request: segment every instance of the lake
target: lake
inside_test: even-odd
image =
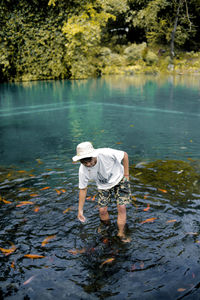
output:
[[[2,299],[84,299],[198,299],[200,284],[199,280],[200,216],[200,171],[200,88],[198,76],[136,76],[111,76],[95,79],[71,81],[55,81],[12,83],[0,84],[0,202],[1,206],[0,219],[0,254],[1,260],[0,295]],[[126,151],[129,155],[130,164],[136,172],[131,173],[131,185],[133,202],[128,208],[127,234],[131,237],[131,243],[123,244],[117,237],[116,208],[113,204],[110,208],[111,225],[98,232],[99,220],[95,184],[90,185],[85,206],[86,224],[81,224],[77,218],[78,196],[78,163],[72,163],[72,158],[76,153],[76,145],[84,141],[91,141],[96,148],[108,147]],[[157,162],[167,164],[173,162],[174,170],[166,168],[165,173],[169,172],[169,181],[160,179],[156,182],[142,180],[141,176],[147,173],[145,166],[154,173],[158,173]],[[177,179],[182,178],[185,182],[184,188],[177,182],[177,188],[173,181],[174,173]],[[105,263],[108,258],[113,258],[111,262]],[[175,167],[180,160],[180,166]]]

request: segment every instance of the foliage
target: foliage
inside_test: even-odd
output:
[[[98,12],[96,8],[91,4],[87,4],[84,8],[84,10],[77,15],[71,15],[68,20],[64,25],[62,30],[65,34],[67,39],[66,48],[66,54],[65,58],[70,68],[72,78],[81,78],[85,76],[84,71],[87,71],[87,75],[96,75],[98,68],[98,64],[96,58],[99,54],[100,50],[101,32],[103,27],[105,27],[107,22],[109,18],[115,19],[115,16],[110,14],[103,11]],[[88,66],[90,68],[88,73]]]
[[[96,76],[108,70],[114,72],[121,72],[118,68],[133,71],[152,66],[167,69],[169,52],[172,35],[174,29],[176,60],[173,62],[180,66],[180,62],[177,62],[180,50],[199,51],[200,43],[199,39],[200,29],[199,23],[200,13],[200,0],[95,0],[21,0],[17,1],[11,0],[2,0],[0,11],[0,81],[17,80],[28,80],[70,78],[85,78],[89,76]],[[196,67],[199,73],[199,57],[196,61],[193,57],[189,60],[192,64],[191,71]],[[159,49],[165,49],[165,54],[157,55]],[[179,5],[180,9],[179,15],[176,19]],[[182,71],[184,65],[177,69]],[[177,18],[177,26],[174,25]]]

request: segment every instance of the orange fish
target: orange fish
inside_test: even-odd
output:
[[[49,186],[45,187],[40,189],[41,190],[46,190],[50,188]]]
[[[72,250],[68,250],[68,252],[74,255],[79,254],[85,253],[86,249],[85,251],[85,248],[81,249],[80,250],[78,249]]]
[[[39,205],[38,207],[37,205],[34,209],[34,212],[38,212],[40,209]]]
[[[20,204],[16,205],[16,207],[20,207],[24,205],[35,204],[31,201],[20,201]]]
[[[20,188],[19,190],[23,192],[24,191],[28,190],[28,188]]]
[[[85,199],[88,200],[92,199],[91,198],[91,196],[89,196]]]
[[[67,209],[63,211],[63,214],[66,213],[71,210],[71,207],[68,207]]]
[[[45,246],[49,241],[50,240],[56,237],[56,235],[52,235],[47,237],[43,240],[42,245],[43,246]]]
[[[65,189],[61,189],[61,190],[64,194],[66,191]]]
[[[104,244],[106,244],[110,241],[106,238],[104,238],[103,241]]]
[[[57,189],[55,189],[58,195],[62,194],[61,193],[61,191]]]
[[[20,170],[16,172],[20,173],[25,173],[25,171],[23,170]]]
[[[149,222],[152,222],[158,218],[153,218],[155,217],[151,218],[145,220],[139,223],[142,224]]]
[[[182,292],[186,290],[185,288],[181,288],[177,289],[177,291]]]
[[[11,268],[13,268],[14,270],[15,266],[14,260],[11,264]]]
[[[144,262],[142,261],[140,265],[140,268],[143,269],[144,267]]]
[[[146,209],[145,207],[144,211],[148,211],[150,208],[150,206],[148,202]]]
[[[138,199],[134,196],[131,196],[134,201],[136,201]]]
[[[11,204],[13,202],[3,199],[0,200],[2,201],[6,204]]]
[[[166,221],[166,223],[172,223],[178,221],[175,219],[170,220]]]
[[[103,262],[101,263],[100,267],[101,267],[105,264],[113,262],[115,259],[116,258],[111,258],[107,259]]]
[[[92,198],[92,201],[94,201],[96,196],[95,194]]]
[[[30,194],[31,197],[36,197],[40,195],[36,193],[35,193]]]
[[[158,190],[164,193],[167,193],[167,190],[158,188]]]
[[[45,256],[34,254],[28,254],[24,255],[24,257],[34,259],[40,258],[44,258]]]
[[[25,285],[29,283],[33,280],[35,276],[31,276],[30,278],[23,283],[23,285]]]
[[[5,255],[6,256],[10,255],[11,254],[16,250],[16,246],[13,244],[11,248],[7,249],[4,248],[0,248],[0,249]]]

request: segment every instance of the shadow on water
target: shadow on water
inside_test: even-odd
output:
[[[78,188],[66,174],[63,167],[51,168],[39,159],[34,169],[28,170],[19,170],[15,167],[1,168],[1,182],[0,186],[1,204],[0,232],[1,260],[1,290],[0,294],[2,299],[53,299],[56,295],[58,299],[179,299],[195,299],[199,289],[199,249],[200,245],[199,236],[199,174],[193,166],[198,166],[199,162],[195,161],[189,163],[173,161],[160,161],[138,164],[131,170],[131,179],[133,203],[128,207],[127,235],[131,237],[131,243],[123,243],[118,239],[116,222],[117,212],[114,203],[110,210],[111,224],[107,226],[101,225],[99,221],[95,187],[91,185],[85,212],[88,221],[82,225],[77,219],[77,200]],[[177,180],[184,171],[190,184],[184,191],[180,180],[176,182],[178,188],[174,188],[175,176],[167,180],[167,187],[163,185],[164,179],[159,177],[164,168],[166,177],[175,174]],[[74,164],[68,165],[68,169],[72,175]],[[151,170],[155,175],[153,181]]]

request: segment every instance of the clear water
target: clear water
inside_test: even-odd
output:
[[[1,258],[0,295],[2,299],[81,299],[182,299],[198,299],[200,282],[199,259],[199,221],[200,217],[199,204],[200,195],[196,194],[189,197],[187,202],[176,201],[172,203],[165,194],[140,184],[136,185],[132,184],[132,194],[137,198],[136,206],[132,205],[128,208],[128,232],[132,239],[129,244],[123,244],[117,239],[116,210],[114,205],[110,209],[112,225],[98,234],[99,219],[96,201],[87,200],[85,206],[86,224],[80,224],[77,218],[78,192],[78,164],[72,164],[71,158],[78,143],[87,140],[92,141],[95,147],[111,147],[129,152],[130,164],[146,161],[177,159],[187,161],[192,159],[198,162],[200,143],[200,93],[198,77],[163,78],[138,76],[139,77],[112,77],[79,81],[34,82],[0,85],[0,193],[1,197],[0,228],[0,247],[8,249],[13,243],[16,247],[15,251],[9,255],[0,254]],[[24,254],[38,254],[45,257],[40,259],[25,258]],[[91,185],[87,195],[93,197],[96,193],[95,185]],[[155,222],[142,224],[143,219],[156,217]],[[41,244],[45,237],[55,235],[45,246]],[[30,201],[34,203],[18,207],[19,201]],[[105,260],[111,257],[115,259],[110,263],[102,265]],[[148,201],[151,210],[144,211]],[[143,197],[148,191],[148,198]],[[30,277],[30,282],[23,284]],[[2,199],[11,202],[6,204]],[[167,223],[170,219],[176,221]]]

